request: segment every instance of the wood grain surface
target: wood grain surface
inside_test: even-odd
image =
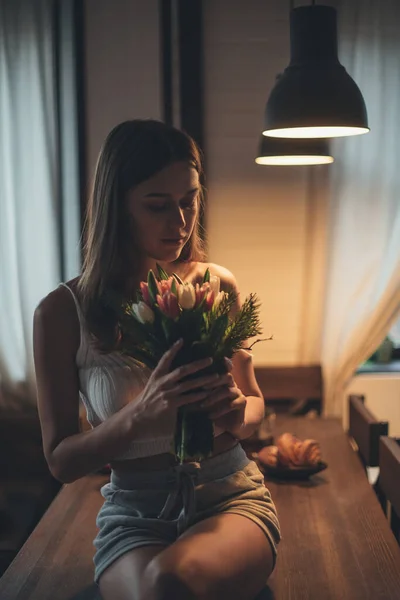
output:
[[[283,536],[279,549],[277,565],[269,583],[272,598],[279,600],[400,600],[400,550],[374,492],[369,483],[357,453],[353,450],[338,420],[288,418],[276,424],[275,435],[288,431],[302,439],[315,438],[321,443],[322,457],[328,464],[328,470],[312,477],[308,482],[280,482],[266,481],[266,485],[270,490],[278,510]]]
[[[92,559],[94,552],[93,540],[96,534],[95,519],[103,501],[99,491],[101,486],[108,481],[108,477],[103,475],[91,475],[63,487],[15,559],[0,580],[0,600],[92,600],[101,598],[93,584],[93,575],[94,571]]]

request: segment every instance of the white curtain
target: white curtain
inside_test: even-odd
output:
[[[395,347],[400,347],[400,319],[398,319],[391,328],[388,335],[393,343],[394,343]]]
[[[58,239],[58,172],[55,79],[52,15],[52,2],[48,0],[0,0],[0,387],[0,407],[23,409],[36,404],[35,383],[32,349],[32,320],[35,306],[60,280],[60,261]]]
[[[357,368],[378,346],[400,314],[400,46],[398,27],[400,20],[400,3],[396,0],[356,0],[341,3],[339,26],[339,56],[342,63],[360,87],[366,102],[371,132],[363,136],[337,139],[332,146],[337,160],[331,167],[329,256],[327,268],[327,291],[323,331],[322,361],[325,387],[325,414],[340,415],[343,409],[344,389]]]

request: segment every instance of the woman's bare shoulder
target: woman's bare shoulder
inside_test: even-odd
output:
[[[64,283],[75,292],[74,293],[77,291],[78,285],[80,280],[80,276],[78,276]]]
[[[221,289],[225,290],[228,288],[232,288],[238,291],[238,286],[237,281],[234,275],[230,270],[223,266],[215,263],[198,263],[201,264],[203,269],[203,274],[207,268],[209,268],[211,275],[219,276],[221,284]]]
[[[71,294],[64,286],[59,285],[40,300],[35,310],[34,319],[37,321],[47,322],[49,326],[59,326],[63,323],[75,327],[79,322],[76,311],[75,303]],[[79,278],[77,277],[65,283],[75,292]]]

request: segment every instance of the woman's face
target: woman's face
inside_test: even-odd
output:
[[[160,261],[172,262],[178,259],[185,244],[189,240],[195,225],[199,208],[199,196],[200,186],[198,172],[187,162],[182,161],[171,164],[147,180],[141,183],[128,193],[128,212],[132,219],[134,244],[146,257]]]

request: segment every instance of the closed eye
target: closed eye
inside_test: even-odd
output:
[[[167,205],[165,204],[161,205],[147,205],[147,209],[153,212],[161,212],[167,209]]]
[[[195,199],[191,199],[190,201],[183,202],[180,204],[181,208],[186,209],[191,209],[191,210],[196,208],[196,205],[197,203]]]
[[[175,207],[173,202],[166,201],[161,203],[148,203],[146,208],[152,212],[161,212],[166,211]],[[184,200],[180,203],[180,207],[184,210],[195,210],[197,206],[197,202],[196,197],[189,198],[191,199]]]

